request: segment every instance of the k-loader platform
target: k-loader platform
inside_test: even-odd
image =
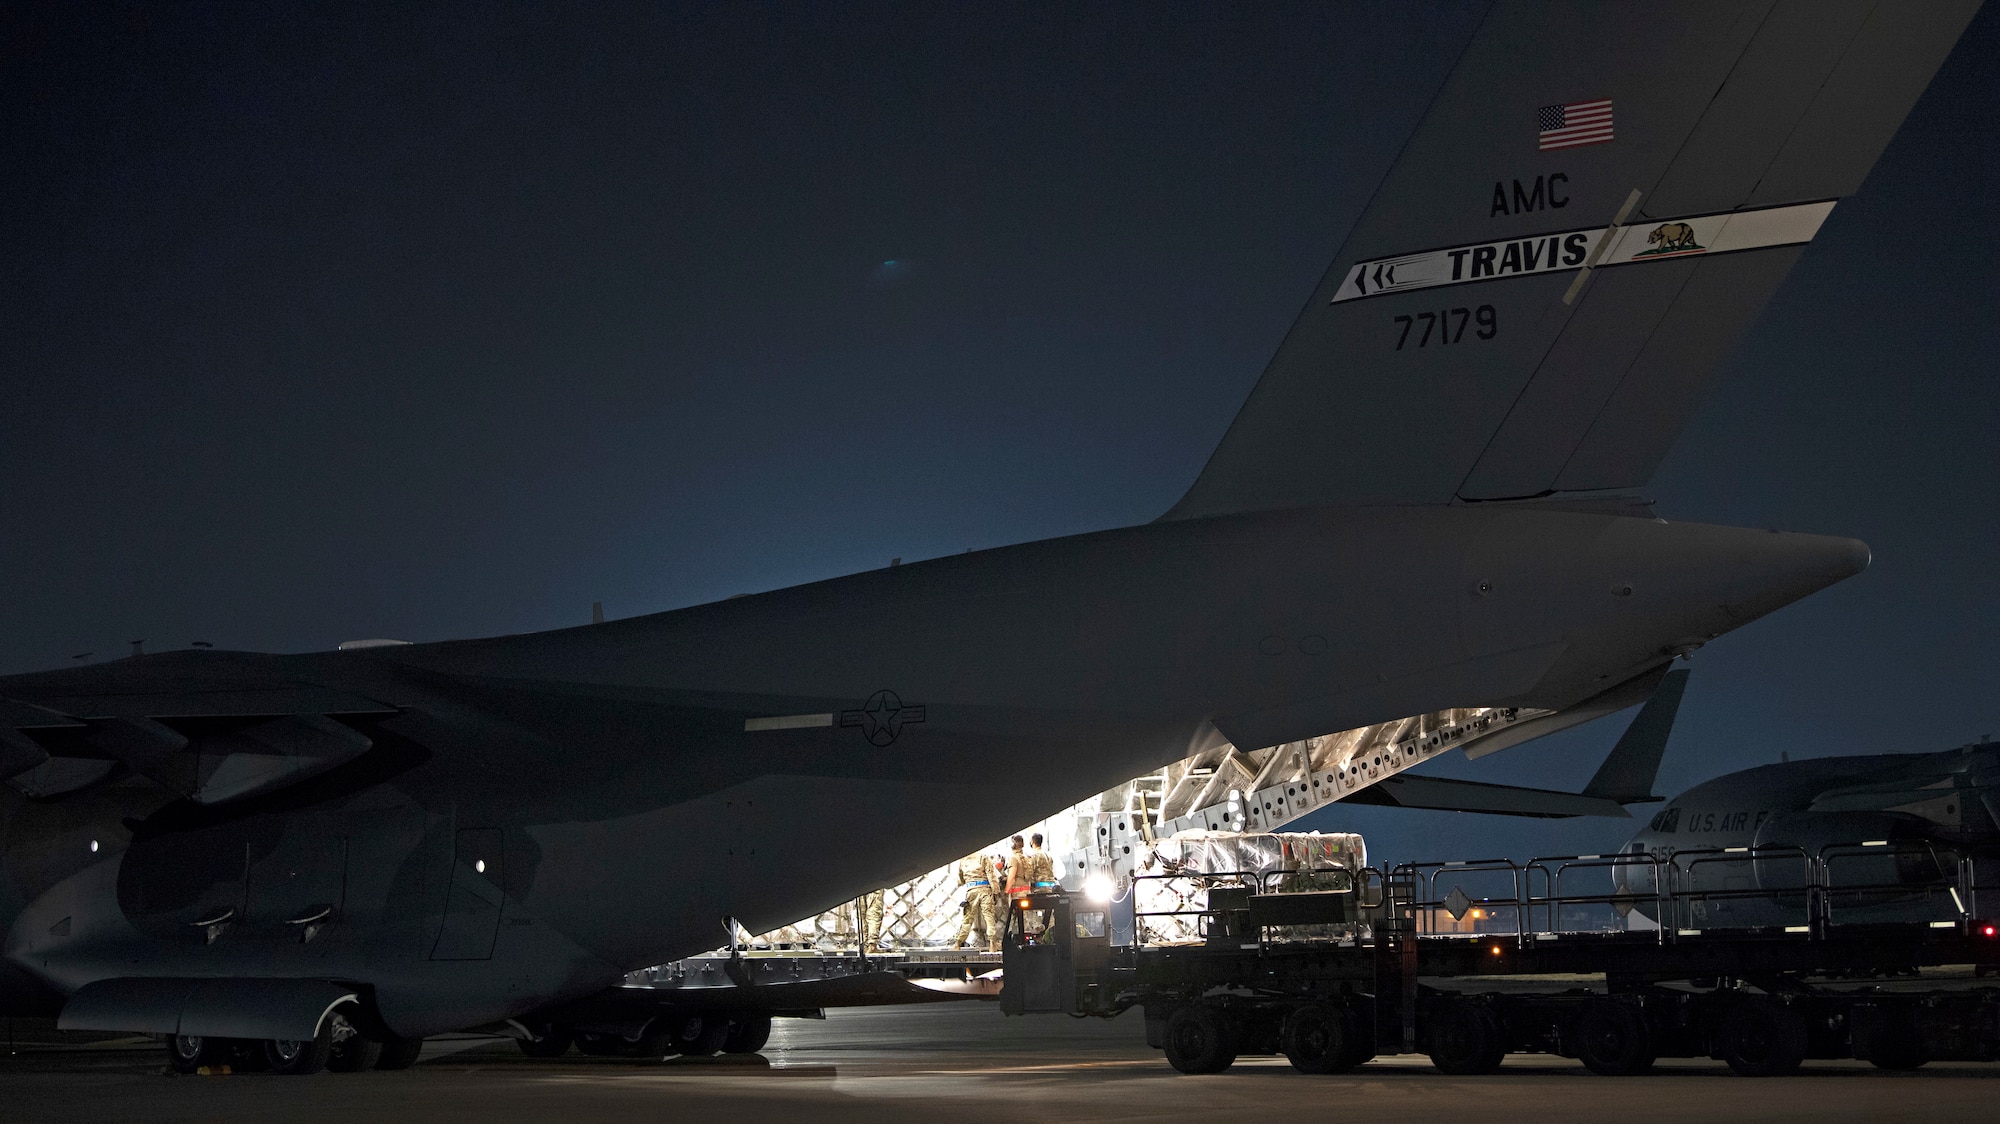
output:
[[[1448,863],[1201,876],[1199,889],[1168,896],[1174,909],[1136,910],[1145,879],[1133,880],[1123,898],[1101,903],[1059,892],[1022,897],[1007,911],[1003,1011],[1109,1017],[1140,1008],[1147,1040],[1181,1073],[1218,1073],[1244,1054],[1283,1054],[1300,1071],[1336,1074],[1387,1054],[1423,1053],[1449,1074],[1491,1073],[1511,1051],[1571,1056],[1601,1075],[1642,1074],[1660,1057],[1713,1057],[1745,1077],[1790,1073],[1808,1058],[1862,1058],[1886,1069],[1912,1069],[1932,1060],[2000,1059],[2000,970],[2000,887],[1980,899],[1979,874],[2000,870],[1994,856],[1959,854],[1932,845],[1876,840],[1806,852],[1787,848]],[[1776,912],[1796,924],[1731,927],[1731,915],[1769,918]],[[1148,943],[1155,930],[1197,935],[1174,943]],[[1601,893],[1568,892],[1584,881],[1612,887]]]

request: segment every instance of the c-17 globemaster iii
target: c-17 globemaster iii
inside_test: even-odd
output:
[[[421,1035],[528,1016],[615,984],[626,971],[716,946],[727,922],[759,932],[964,853],[1059,805],[1223,739],[1254,748],[1448,707],[1573,708],[1659,670],[1679,654],[1864,568],[1868,550],[1853,540],[1664,521],[1636,497],[1694,407],[1699,391],[1845,195],[1853,194],[1975,9],[1974,4],[1783,3],[1503,4],[1488,11],[1218,448],[1182,501],[1154,523],[925,561],[657,615],[530,635],[292,655],[186,650],[0,680],[1,1008],[60,1016],[62,1026],[172,1035],[176,1065],[196,1065],[223,1041],[258,1041],[281,1071],[407,1064]]]

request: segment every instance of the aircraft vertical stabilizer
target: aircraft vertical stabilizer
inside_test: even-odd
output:
[[[1485,17],[1202,473],[1165,519],[1321,505],[1436,504],[1644,486],[1689,417],[1711,373],[1742,337],[1841,197],[1853,194],[1976,10],[1979,0],[1902,3],[1849,0],[1612,5],[1578,2],[1496,5]]]

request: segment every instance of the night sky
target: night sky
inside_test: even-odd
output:
[[[661,7],[56,5],[0,13],[0,673],[189,645],[302,652],[365,636],[428,640],[527,631],[667,609],[935,555],[1146,521],[1173,504],[1200,468],[1477,20],[1470,5]],[[1979,16],[1858,195],[1838,207],[1652,482],[1665,517],[1854,535],[1876,550],[1870,571],[1701,650],[1660,792],[1779,756],[1943,749],[2000,729],[2000,390],[1993,381],[2000,309],[2000,9]],[[1324,813],[1307,826],[1362,829],[1379,858],[1573,852],[1617,845],[1634,822],[1511,820],[1362,808]],[[1614,720],[1436,773],[1575,789],[1623,727]]]

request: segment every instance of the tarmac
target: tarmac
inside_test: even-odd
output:
[[[868,1120],[1025,1121],[1071,1119],[1161,1121],[1330,1119],[1602,1121],[1619,1117],[1775,1121],[1992,1119],[2000,1103],[2000,1063],[1936,1063],[1909,1074],[1885,1072],[1859,1062],[1809,1062],[1799,1076],[1748,1080],[1706,1060],[1667,1060],[1648,1077],[1602,1078],[1562,1058],[1515,1054],[1498,1075],[1448,1078],[1422,1058],[1385,1058],[1338,1077],[1298,1075],[1280,1058],[1248,1058],[1221,1075],[1180,1076],[1146,1045],[1136,1013],[1108,1021],[1046,1016],[1006,1019],[990,1001],[833,1010],[824,1021],[780,1019],[762,1055],[657,1061],[593,1058],[529,1059],[506,1040],[463,1036],[431,1040],[424,1060],[410,1070],[291,1078],[259,1074],[180,1076],[167,1069],[164,1049],[147,1039],[21,1044],[0,1060],[0,1121],[278,1121],[342,1119],[452,1121]]]

